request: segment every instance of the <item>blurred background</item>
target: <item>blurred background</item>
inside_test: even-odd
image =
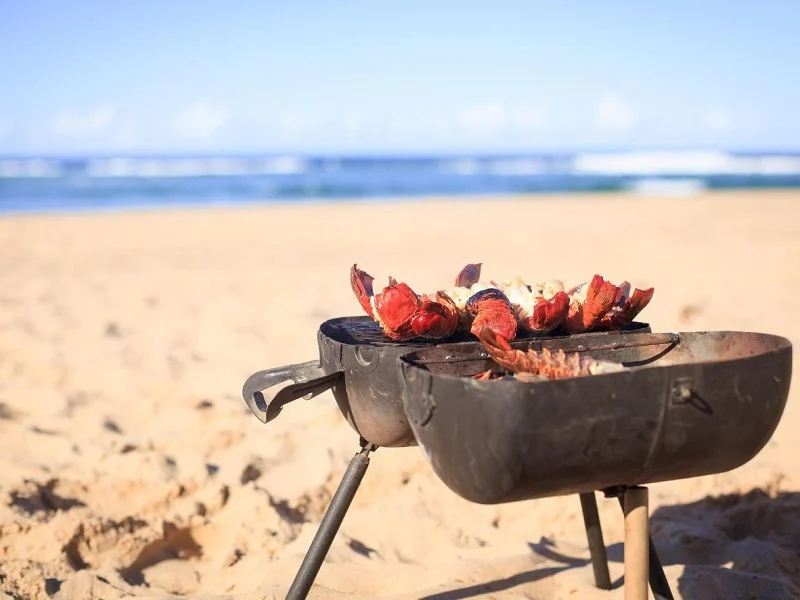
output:
[[[499,0],[491,3],[279,2],[141,1],[128,3],[3,0],[0,13],[0,212],[190,204],[215,204],[432,195],[468,195],[592,190],[684,195],[715,188],[799,187],[800,183],[800,44],[800,5],[793,1],[643,4],[616,0],[581,10],[557,3]]]

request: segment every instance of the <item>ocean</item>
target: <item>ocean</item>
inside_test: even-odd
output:
[[[0,213],[117,210],[141,208],[283,202],[396,199],[429,196],[473,196],[497,194],[529,194],[558,192],[621,191],[644,195],[652,194],[686,196],[708,189],[765,188],[800,188],[800,153],[738,153],[714,151],[637,151],[633,152],[595,152],[502,156],[421,156],[417,157],[339,156],[133,156],[72,158],[0,157]]]

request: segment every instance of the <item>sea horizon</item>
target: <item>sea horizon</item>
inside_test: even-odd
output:
[[[146,207],[225,205],[285,202],[401,199],[427,196],[458,197],[554,193],[621,192],[643,195],[689,196],[706,190],[729,189],[800,188],[800,150],[733,150],[655,147],[642,149],[617,148],[518,152],[384,152],[214,152],[170,153],[104,152],[62,155],[0,155],[0,213],[106,210]]]

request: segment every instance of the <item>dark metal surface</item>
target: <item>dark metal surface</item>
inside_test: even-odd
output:
[[[374,445],[362,442],[362,449],[351,460],[335,493],[286,596],[287,600],[298,600],[306,598],[354,497],[369,465],[369,453],[376,449]]]
[[[565,347],[598,358],[620,361],[633,368],[623,372],[553,381],[523,382],[512,378],[481,382],[469,377],[495,365],[475,343],[417,350],[403,357],[398,363],[406,412],[419,445],[444,483],[467,501],[488,504],[587,492],[619,485],[635,485],[719,473],[737,468],[755,456],[771,437],[783,413],[791,381],[792,347],[786,338],[765,334],[741,332],[695,332],[675,334],[632,333],[611,344],[600,337],[595,345],[574,338],[513,343],[518,347]]]
[[[596,586],[603,590],[610,590],[612,586],[608,565],[607,553],[604,542],[596,499],[594,492],[580,493],[580,501],[584,522]]]
[[[317,333],[320,360],[260,371],[251,376],[244,385],[242,395],[250,410],[263,422],[271,421],[287,403],[302,397],[309,398],[331,389],[341,413],[356,432],[371,443],[385,447],[400,447],[417,445],[405,412],[402,399],[402,385],[397,373],[397,363],[400,356],[415,350],[462,345],[476,346],[476,339],[468,333],[463,333],[444,342],[431,340],[416,340],[400,343],[392,341],[384,335],[375,321],[367,316],[335,318],[322,323]],[[650,331],[649,324],[635,322],[623,331],[595,332],[570,336],[556,332],[543,336],[526,335],[514,343],[523,343],[527,340],[568,340],[572,343],[597,339],[610,339],[633,333]],[[272,400],[267,401],[264,392],[269,388],[287,381],[296,383],[282,388]]]
[[[343,373],[345,377],[332,387],[333,395],[342,414],[353,429],[370,442],[382,447],[401,447],[417,445],[403,409],[401,384],[397,372],[396,363],[401,355],[416,349],[436,346],[432,341],[392,342],[382,334],[378,326],[371,318],[353,318],[333,319],[322,324],[317,334],[322,368],[327,373]]]
[[[309,399],[329,389],[343,375],[339,373],[326,374],[317,360],[257,372],[250,376],[246,381],[243,387],[243,397],[251,411],[264,423],[271,421],[280,414],[283,406],[291,401],[301,398]],[[282,388],[268,403],[264,397],[262,391],[287,381],[293,381],[295,384]]]

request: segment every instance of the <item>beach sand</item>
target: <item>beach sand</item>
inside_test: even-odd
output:
[[[288,405],[278,419],[265,426],[249,413],[239,394],[244,380],[256,370],[317,359],[316,331],[321,320],[362,313],[349,287],[348,270],[354,262],[383,282],[390,274],[422,291],[447,286],[464,263],[482,262],[486,276],[558,277],[573,285],[598,273],[613,281],[657,288],[653,301],[640,317],[657,331],[748,330],[781,334],[800,344],[797,294],[800,287],[800,191],[744,191],[675,198],[606,195],[279,206],[0,218],[0,588],[7,598],[95,600],[126,597],[283,598],[345,467],[358,448],[358,437],[342,418],[330,393]],[[495,506],[476,505],[460,499],[438,480],[418,447],[377,450],[310,598],[455,598],[621,599],[623,520],[617,503],[597,495],[615,590],[595,590],[578,497],[565,497]],[[782,423],[765,449],[748,464],[730,473],[650,486],[652,533],[677,598],[798,598],[800,586],[800,385],[794,384]]]

